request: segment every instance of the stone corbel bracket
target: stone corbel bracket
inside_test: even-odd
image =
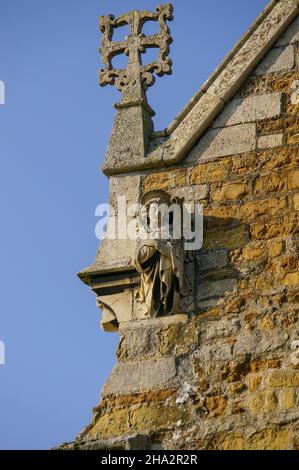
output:
[[[174,165],[182,161],[186,155],[192,148],[259,63],[299,13],[299,0],[272,0],[261,14],[216,70],[165,131],[153,134],[147,146],[148,150],[145,158],[128,158],[121,161],[116,160],[105,163],[102,169],[106,175],[143,170]]]
[[[140,284],[140,275],[135,271],[130,271],[126,272],[116,272],[103,275],[95,273],[91,274],[87,277],[82,274],[78,276],[88,285],[96,295],[96,301],[97,305],[102,311],[101,326],[104,331],[109,332],[114,332],[118,331],[120,325],[133,320],[132,314],[133,310],[133,299],[134,291]]]

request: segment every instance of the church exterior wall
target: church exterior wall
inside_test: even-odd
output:
[[[171,449],[299,449],[299,258],[298,254],[299,166],[299,43],[297,18],[183,162],[176,167],[126,175],[129,180],[139,177],[141,193],[155,189],[162,189],[173,195],[184,196],[186,200],[202,204],[204,208],[204,244],[202,249],[189,255],[185,262],[192,283],[192,301],[181,314],[188,314],[185,320],[171,323],[162,318],[159,322],[134,324],[121,330],[117,355],[118,363],[103,391],[100,403],[94,410],[93,422],[78,438],[77,445],[137,434],[149,435],[151,445]]]

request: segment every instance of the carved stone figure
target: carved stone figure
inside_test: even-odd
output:
[[[159,191],[152,191],[145,194],[141,201],[143,208],[143,212],[139,226],[139,231],[136,248],[135,261],[135,266],[137,270],[141,275],[141,286],[137,294],[137,299],[140,309],[140,317],[151,317],[164,316],[176,313],[180,313],[178,310],[178,306],[181,296],[187,295],[187,290],[184,277],[184,255],[182,239],[174,239],[175,228],[173,224],[177,223],[181,224],[181,216],[179,220],[174,220],[174,215],[170,207],[173,202],[165,192]],[[180,206],[175,206],[181,210]]]

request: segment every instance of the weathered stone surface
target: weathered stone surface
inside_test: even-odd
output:
[[[175,196],[183,198],[187,202],[197,202],[207,198],[209,194],[209,185],[195,184],[191,186],[186,186],[188,177],[186,169],[183,168],[175,172],[171,171],[166,171],[154,173],[150,173],[145,179],[144,184],[144,192],[152,190],[163,190],[168,191],[171,196]]]
[[[293,46],[289,46],[286,48],[281,48],[273,49],[262,62],[256,70],[255,73],[257,75],[262,75],[267,73],[280,72],[292,69],[295,64],[295,51]]]
[[[198,343],[198,336],[199,338],[198,330],[194,324],[195,323],[190,323],[186,325],[171,325],[167,328],[162,330],[158,334],[160,342],[159,347],[159,352],[165,356],[180,356],[189,353],[195,349]]]
[[[299,385],[299,371],[287,370],[279,370],[277,371],[273,371],[269,378],[269,385],[272,387],[298,387]]]
[[[217,417],[223,415],[226,409],[227,405],[227,400],[225,397],[221,396],[210,396],[212,397],[207,397],[206,402],[206,406],[208,410],[209,416],[210,417]]]
[[[235,335],[239,332],[241,328],[240,321],[238,320],[232,320],[224,319],[226,320],[221,320],[217,323],[213,329],[209,329],[206,333],[206,340],[214,340],[221,339]]]
[[[203,255],[201,251],[200,251],[197,256],[197,260],[198,266],[200,271],[205,271],[223,268],[223,267],[227,266],[228,262],[228,254],[227,250],[216,250]]]
[[[225,100],[230,99],[238,87],[249,74],[252,69],[269,49],[269,43],[278,39],[279,34],[282,30],[284,25],[288,18],[293,19],[298,12],[297,5],[294,0],[287,0],[282,2],[278,2],[261,24],[257,26],[254,32],[241,47],[237,54],[235,54],[228,65],[215,81],[208,91],[213,94],[220,96]]]
[[[236,183],[223,184],[221,187],[216,189],[213,194],[213,200],[217,202],[220,201],[237,200],[241,199],[251,192],[251,188],[245,183],[240,183],[236,182]]]
[[[296,134],[290,134],[287,139],[287,143],[290,144],[298,144],[299,142],[299,133],[294,133]]]
[[[269,450],[286,450],[291,448],[292,434],[288,430],[284,429],[275,429],[267,428],[255,433],[249,437],[242,436],[233,434],[227,435],[224,439],[222,445],[223,450]]]
[[[110,197],[109,202],[117,212],[117,208],[118,198],[125,196],[127,200],[128,204],[132,204],[136,203],[139,199],[141,190],[141,179],[140,175],[132,174],[128,175],[114,175],[109,178],[109,187]]]
[[[166,426],[172,427],[175,426],[179,422],[190,422],[190,416],[188,408],[180,407],[179,405],[173,406],[162,403],[160,406],[148,404],[144,405],[136,410],[133,417],[132,422],[133,427],[145,431],[154,427],[159,430],[160,427],[163,430]]]
[[[261,392],[256,394],[251,397],[249,404],[249,409],[252,414],[259,415],[263,413],[274,411],[277,407],[278,401],[276,394],[272,391],[268,391],[264,392]]]
[[[263,122],[258,125],[259,131],[260,129],[261,134],[272,134],[281,133],[285,131],[286,129],[291,132],[295,132],[299,130],[299,120],[298,116],[288,116],[290,117],[285,117],[274,120],[271,120]],[[290,84],[286,84],[288,91],[290,90]]]
[[[278,256],[282,253],[284,248],[284,244],[283,241],[279,240],[273,240],[269,242],[268,243],[267,245],[270,257],[274,257]]]
[[[245,354],[251,354],[253,350],[257,356],[262,354],[271,352],[273,356],[275,351],[284,346],[287,340],[287,334],[285,333],[275,331],[275,337],[272,331],[265,331],[262,336],[258,331],[254,334],[252,334],[239,336],[237,341],[234,347],[234,357],[244,357]]]
[[[165,388],[174,383],[174,380],[176,376],[176,368],[174,358],[165,358],[155,361],[150,361],[118,363],[114,368],[109,378],[102,391],[102,396],[116,394],[132,393],[142,391]]]
[[[121,335],[120,340],[117,351],[117,358],[119,362],[133,361],[136,356],[138,356],[140,360],[146,360],[152,356],[157,348],[157,340],[154,328],[145,328],[140,325],[140,322],[132,322],[131,325],[133,327],[128,327],[128,325],[121,325],[120,331]],[[136,328],[134,328],[134,323],[136,324]],[[137,324],[140,326],[137,328]]]
[[[217,122],[230,110],[230,127],[223,129],[210,129],[197,143],[182,165],[176,164],[177,151],[185,153],[188,143],[211,122],[213,113],[226,104],[210,97],[211,88],[223,100],[228,101],[252,68],[256,67],[298,13],[298,0],[271,1],[266,14],[232,54],[230,60],[221,68],[173,125],[177,141],[164,134],[155,138],[157,155],[169,168],[149,173],[138,170],[136,183],[127,178],[124,188],[135,199],[146,189],[165,189],[172,196],[178,195],[188,201],[201,202],[204,207],[204,247],[196,253],[185,253],[185,273],[193,287],[182,316],[149,319],[145,322],[135,321],[122,328],[117,355],[119,361],[106,386],[99,406],[95,408],[93,421],[85,435],[89,443],[92,438],[97,441],[139,433],[152,436],[156,443],[166,449],[299,449],[298,428],[299,419],[298,404],[298,304],[299,300],[298,231],[299,218],[298,171],[298,107],[292,103],[293,83],[299,79],[298,68],[270,73],[269,55],[262,65],[268,64],[265,75],[251,75]],[[291,49],[278,42],[285,50],[279,59],[277,47],[272,55],[279,66],[291,65]],[[286,32],[282,41],[292,42],[297,33],[297,20]],[[112,192],[117,194],[119,187],[115,178]],[[136,317],[134,300],[132,312]]]
[[[195,166],[191,172],[190,181],[191,185],[203,183],[208,183],[217,181],[221,181],[226,179],[232,166],[232,164],[229,160],[223,159],[220,166],[218,162],[201,163]]]
[[[259,195],[266,194],[274,192],[280,192],[284,190],[285,188],[285,181],[283,177],[282,179],[280,173],[272,173],[256,178],[256,179],[253,186],[253,194],[255,195]]]
[[[258,148],[261,149],[272,148],[280,146],[283,144],[283,134],[273,134],[271,135],[261,136],[258,140]]]
[[[168,150],[164,156],[164,161],[167,162],[172,159],[172,153],[176,152],[179,155],[183,155],[189,149],[192,144],[195,144],[198,138],[218,114],[223,105],[222,99],[216,96],[205,93],[200,100],[190,111],[188,115],[174,131],[171,136]]]
[[[243,125],[234,126],[227,128],[210,130],[201,140],[200,142],[190,154],[187,160],[189,162],[197,162],[212,158],[232,155],[251,151],[255,149],[256,143],[256,124],[245,124]]]
[[[261,257],[265,255],[265,248],[262,243],[258,244],[252,244],[252,243],[243,248],[242,252],[242,256],[245,261],[251,261],[256,260]]]
[[[198,353],[202,359],[202,362],[205,364],[209,362],[213,362],[214,363],[223,361],[227,361],[231,360],[233,356],[233,352],[231,344],[227,343],[223,343],[215,344],[216,343],[209,345],[205,345],[200,347]]]
[[[101,321],[101,326],[104,331],[117,331],[117,326],[120,324],[124,322],[128,322],[132,321],[133,299],[133,295],[131,290],[128,289],[123,292],[119,293],[114,293],[110,295],[97,296],[97,306],[103,311],[103,315]],[[116,325],[110,323],[116,320],[118,324]]]
[[[118,110],[115,120],[103,169],[107,173],[119,172],[119,168],[126,167],[129,161],[132,168],[136,168],[143,160],[146,155],[149,139],[153,131],[153,124],[151,118],[154,114],[147,102],[146,93],[147,88],[155,83],[154,73],[159,71],[159,76],[171,73],[171,67],[172,63],[168,56],[170,46],[172,39],[166,22],[173,19],[173,8],[171,4],[166,4],[157,8],[154,13],[134,10],[117,18],[111,15],[100,17],[100,28],[102,35],[100,50],[104,67],[100,72],[100,86],[115,85],[122,94],[122,101],[116,106]],[[145,52],[148,47],[155,47],[159,49],[157,60],[145,66],[142,63],[140,51]],[[160,34],[147,36],[141,34],[143,26],[149,20],[159,22],[161,29]],[[113,41],[114,30],[125,23],[130,27],[130,34],[121,42]],[[127,69],[114,69],[112,62],[113,58],[122,52],[129,56]]]
[[[279,198],[277,197],[271,197],[271,198],[259,201],[255,201],[249,202],[245,204],[240,207],[240,218],[245,221],[247,221],[263,215],[267,215],[271,216],[282,212],[287,206],[287,199],[284,197]]]
[[[205,299],[214,298],[219,298],[224,296],[226,292],[231,292],[237,283],[237,279],[225,279],[220,281],[210,282],[206,282],[198,284],[197,294],[198,292],[197,298],[198,302]]]
[[[293,272],[295,273],[290,273],[285,276],[282,281],[282,284],[287,286],[294,285],[299,285],[299,272]]]
[[[124,236],[119,236],[118,227],[121,220],[117,217],[125,214],[126,209],[132,205],[138,203],[141,189],[141,175],[130,174],[125,176],[110,176],[110,192],[109,203],[115,212],[115,214],[110,213],[109,216],[107,230],[113,232],[116,227],[115,239],[111,238],[102,240],[101,244],[98,251],[95,262],[90,268],[87,268],[86,272],[99,272],[107,270],[115,270],[127,267],[132,267],[133,263],[133,258],[135,250],[135,242],[128,237]],[[118,209],[118,197],[126,198],[126,204],[124,201]],[[121,225],[126,229],[126,224],[124,223]],[[105,214],[100,214],[102,220]],[[117,212],[120,208],[120,214]]]
[[[80,440],[80,434],[76,442],[65,444],[53,450],[83,450],[102,451],[139,450],[151,450],[152,448],[151,441],[148,435],[137,434],[130,436],[123,436],[110,439],[92,439]]]
[[[156,189],[169,191],[173,188],[177,188],[181,186],[186,186],[186,170],[183,168],[174,172],[172,171],[166,171],[154,173],[150,173],[145,180],[144,185],[144,192],[152,190],[156,190]]]
[[[299,189],[299,169],[294,169],[289,172],[288,179],[288,188],[291,190]]]
[[[287,30],[281,37],[276,44],[277,47],[281,47],[286,46],[290,44],[295,44],[293,43],[299,42],[299,17],[297,17],[290,26]]]
[[[206,130],[223,107],[233,96],[244,81],[295,17],[298,12],[296,0],[283,0],[269,5],[249,31],[240,41],[202,88],[190,101],[183,111],[176,117],[160,140],[155,136],[148,145],[149,153],[142,158],[138,148],[136,153],[130,151],[130,144],[127,148],[132,157],[125,160],[122,156],[121,150],[115,153],[115,163],[110,159],[109,164],[104,166],[104,171],[109,174],[173,165],[183,160],[186,154]],[[146,118],[147,124],[143,125],[145,132],[145,142],[151,134],[151,124]],[[116,81],[122,88],[127,86],[126,80],[121,80],[119,76]],[[167,63],[167,74],[170,70],[170,63]],[[156,71],[151,68],[149,75]],[[108,75],[112,71],[107,67]],[[164,67],[161,73],[165,73]],[[164,56],[167,57],[167,50]],[[153,68],[155,64],[150,64]],[[135,67],[139,73],[139,69]],[[166,138],[170,135],[170,139]]]
[[[138,329],[139,331],[145,327],[152,327],[164,325],[180,324],[187,323],[188,319],[188,315],[184,314],[176,314],[174,315],[166,316],[146,319],[133,321],[129,323],[126,322],[119,326],[121,331],[127,329],[131,330]]]
[[[228,250],[233,250],[239,248],[245,245],[249,240],[249,233],[248,229],[246,225],[240,225],[235,227],[211,229],[207,230],[204,235],[204,248],[209,250],[214,249],[224,248]]]
[[[178,198],[183,198],[186,203],[193,203],[191,202],[197,203],[206,199],[209,197],[210,189],[208,185],[204,184],[200,185],[195,185],[186,187],[186,186],[181,188],[177,187],[169,191],[172,196],[180,197]]]
[[[288,410],[293,408],[296,407],[295,390],[285,389],[286,390],[282,390],[278,395],[279,399],[279,407],[283,409]]]
[[[282,216],[265,221],[258,221],[252,224],[251,229],[251,235],[253,239],[263,239],[268,240],[274,238],[278,236],[289,235],[295,232],[297,228],[298,224],[298,220],[294,214],[290,216]]]
[[[230,126],[238,124],[242,124],[250,122],[255,122],[266,119],[278,117],[281,113],[282,109],[282,93],[273,93],[265,95],[252,96],[242,99],[236,99],[231,102],[222,113],[218,119],[217,118],[213,125],[214,128]]]

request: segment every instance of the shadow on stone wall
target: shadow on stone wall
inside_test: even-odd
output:
[[[248,225],[241,223],[236,219],[224,219],[213,217],[204,217],[204,241],[203,248],[195,253],[195,313],[204,312],[209,309],[215,307],[226,294],[232,292],[242,277],[242,273],[234,267],[231,261],[231,253],[245,246],[250,240]]]

